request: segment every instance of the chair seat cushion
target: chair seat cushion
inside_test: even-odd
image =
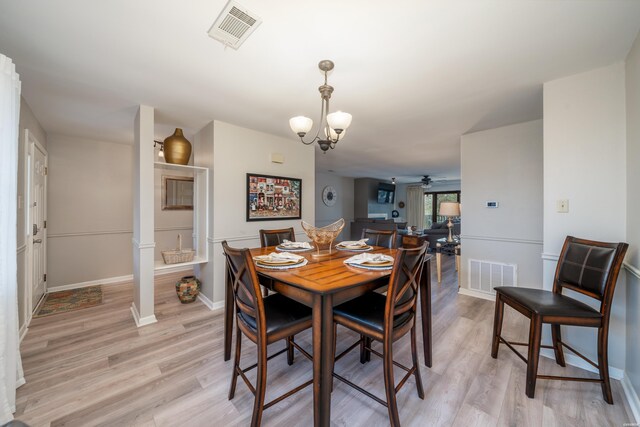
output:
[[[352,300],[346,302],[334,308],[334,315],[338,316],[342,316],[358,324],[376,331],[382,334],[384,329],[384,313],[386,301],[386,296],[375,292],[370,292]],[[394,321],[394,328],[402,325],[412,316],[408,311],[396,317]]]
[[[586,304],[564,295],[544,290],[527,288],[509,287],[496,287],[494,291],[515,300],[528,309],[537,314],[544,316],[562,316],[578,318],[598,318],[602,317],[601,313],[597,310]]]
[[[267,335],[275,333],[284,328],[311,321],[311,312],[310,308],[280,294],[273,294],[263,299],[266,322],[266,331]],[[257,330],[256,319],[240,311],[239,315],[245,323],[255,330]]]

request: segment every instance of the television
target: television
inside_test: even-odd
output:
[[[377,197],[377,202],[380,204],[390,204],[394,203],[395,187],[393,184],[379,183]]]

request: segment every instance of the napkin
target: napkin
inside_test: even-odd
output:
[[[267,255],[263,255],[255,256],[253,260],[272,262],[272,263],[276,262],[297,261],[305,257],[296,254],[285,252],[273,252]]]
[[[296,249],[311,249],[313,248],[310,244],[309,242],[299,242],[291,241],[284,239],[282,243],[278,246],[285,248]]]
[[[367,243],[368,239],[369,238],[367,238],[356,241],[344,241],[339,243],[338,245],[344,247],[364,247],[368,245]]]
[[[361,264],[367,262],[374,262],[381,263],[385,262],[394,261],[394,258],[388,255],[382,254],[362,253],[351,257],[344,261],[345,263],[350,264]]]

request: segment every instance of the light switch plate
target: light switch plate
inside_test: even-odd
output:
[[[567,199],[560,199],[562,200],[557,200],[556,205],[556,209],[558,213],[568,213],[569,211],[569,200]]]

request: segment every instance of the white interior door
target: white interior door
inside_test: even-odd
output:
[[[30,189],[29,198],[31,237],[31,242],[32,246],[31,251],[31,297],[32,311],[36,308],[40,300],[43,296],[46,290],[46,252],[47,246],[46,213],[47,199],[46,201],[47,187],[48,157],[45,149],[31,135],[30,142]]]

